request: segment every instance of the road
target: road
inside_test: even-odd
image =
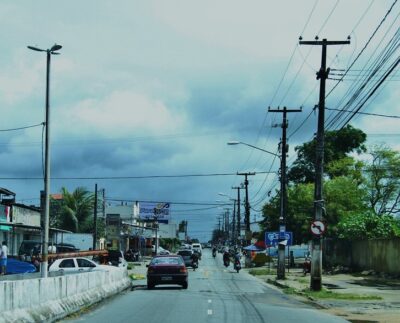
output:
[[[189,288],[185,290],[174,286],[161,286],[149,291],[144,287],[123,293],[106,301],[78,317],[66,319],[62,322],[135,322],[158,323],[162,322],[187,323],[221,322],[232,323],[249,322],[253,323],[264,322],[294,322],[298,323],[321,322],[327,323],[334,322],[348,322],[341,318],[323,313],[284,294],[280,291],[265,284],[243,271],[236,273],[231,266],[226,270],[222,263],[222,255],[218,254],[215,260],[211,255],[210,249],[205,249],[199,268],[195,271],[189,270]]]

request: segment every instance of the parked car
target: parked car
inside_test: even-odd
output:
[[[159,246],[157,252],[159,255],[169,255],[170,253],[170,251],[163,248],[164,247]]]
[[[49,268],[49,272],[73,273],[87,272],[96,271],[107,271],[116,270],[116,268],[112,266],[106,265],[100,265],[89,259],[81,257],[72,257],[70,258],[63,258],[57,259],[51,264]]]
[[[32,261],[36,257],[40,255],[42,251],[42,242],[33,240],[24,240],[21,244],[19,249],[18,254],[21,260],[26,261]],[[66,243],[59,243],[57,244],[49,244],[48,251],[50,253],[57,253],[76,252],[80,250],[72,244]]]
[[[126,268],[128,264],[126,260],[125,259],[123,252],[120,250],[108,250],[108,262],[110,265],[122,268]]]
[[[147,265],[148,270],[147,273],[147,285],[148,289],[153,289],[156,285],[167,284],[174,284],[181,285],[183,289],[188,289],[188,276],[187,269],[183,260],[181,256],[177,255],[156,255],[151,261],[149,265]]]
[[[33,256],[38,256],[41,252],[42,247],[42,243],[41,241],[27,240],[23,240],[21,244],[19,249],[18,254],[21,260],[25,261],[31,261]]]
[[[183,249],[185,250],[178,250],[177,255],[181,256],[184,262],[186,267],[192,267],[192,257],[193,251],[188,249]]]

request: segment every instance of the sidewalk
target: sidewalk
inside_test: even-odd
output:
[[[316,295],[309,291],[310,281],[310,275],[304,276],[301,269],[290,269],[290,271],[285,273],[285,280],[276,280],[276,269],[272,269],[268,274],[266,266],[258,268],[246,269],[247,272],[256,271],[263,271],[264,275],[254,275],[259,279],[265,282],[279,287],[287,293],[298,297],[322,310],[342,317],[352,322],[379,322],[396,323],[400,322],[400,279],[390,279],[373,276],[345,274],[327,275],[323,275],[322,282],[324,292]]]

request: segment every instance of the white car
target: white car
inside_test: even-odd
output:
[[[198,253],[199,254],[199,258],[201,258],[202,254],[202,247],[200,243],[192,243],[192,247],[193,251]]]
[[[49,272],[71,273],[75,273],[95,271],[106,271],[115,270],[116,267],[106,265],[102,265],[98,264],[91,260],[83,257],[74,257],[72,258],[65,258],[57,259],[51,264],[49,268]]]

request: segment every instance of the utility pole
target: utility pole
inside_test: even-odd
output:
[[[249,245],[251,241],[250,221],[250,207],[248,195],[248,176],[252,176],[256,174],[253,172],[241,173],[237,172],[237,175],[241,175],[245,176],[244,187],[245,185],[245,221],[246,235],[245,237],[247,245]]]
[[[236,234],[237,240],[240,240],[241,225],[240,212],[240,189],[244,189],[243,188],[238,186],[236,187],[232,187],[232,189],[237,189],[237,236]]]
[[[96,250],[97,236],[97,210],[98,206],[97,204],[98,200],[97,195],[97,182],[95,185],[94,206],[94,223],[93,240],[93,250]]]
[[[325,90],[326,80],[328,77],[330,69],[326,67],[327,45],[341,45],[350,44],[350,40],[344,41],[327,41],[327,39],[319,41],[317,36],[315,41],[302,41],[301,36],[299,45],[315,45],[322,46],[321,68],[317,73],[317,80],[320,79],[320,86],[318,110],[318,125],[316,141],[315,181],[314,202],[314,221],[322,221],[323,217],[324,204],[323,195],[323,174],[324,152],[324,137],[325,105]],[[315,235],[313,239],[312,250],[311,272],[310,287],[311,290],[318,291],[322,289],[322,281],[321,277],[322,271],[322,260],[321,235]]]
[[[233,199],[233,206],[232,223],[232,235],[231,235],[233,243],[236,244],[236,240],[237,240],[235,236],[236,231],[235,224],[236,205],[236,201],[237,200]]]
[[[301,109],[288,109],[285,107],[282,109],[273,109],[269,108],[268,112],[276,112],[283,113],[283,121],[281,126],[282,130],[282,138],[280,146],[281,153],[280,178],[280,206],[279,229],[278,258],[277,275],[277,279],[285,279],[285,245],[282,241],[286,240],[285,235],[286,229],[287,207],[287,180],[286,159],[288,151],[287,138],[286,131],[288,127],[287,113],[294,112],[301,112]]]

